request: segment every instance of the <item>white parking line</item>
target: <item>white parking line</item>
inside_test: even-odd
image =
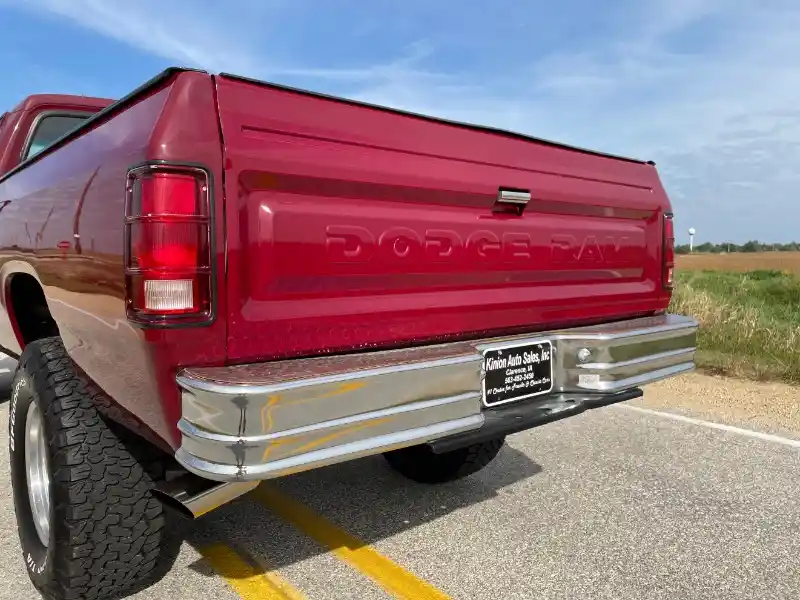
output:
[[[800,440],[791,439],[779,436],[736,427],[699,419],[688,417],[681,415],[628,405],[620,404],[617,407],[658,417],[705,427],[756,439],[768,442],[775,443],[797,448],[800,448]]]

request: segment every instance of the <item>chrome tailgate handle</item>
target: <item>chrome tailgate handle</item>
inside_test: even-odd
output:
[[[531,195],[530,191],[526,190],[510,188],[499,188],[495,208],[504,209],[512,209],[521,214],[525,207],[531,199]]]

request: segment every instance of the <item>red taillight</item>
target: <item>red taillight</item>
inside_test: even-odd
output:
[[[665,213],[664,218],[663,240],[664,238],[663,261],[663,270],[662,274],[663,280],[663,286],[666,288],[672,288],[674,283],[675,253],[675,245],[673,215]]]
[[[211,317],[212,301],[209,183],[206,173],[200,169],[165,166],[148,166],[130,171],[128,178],[126,210],[126,288],[129,319],[142,322],[202,321]]]

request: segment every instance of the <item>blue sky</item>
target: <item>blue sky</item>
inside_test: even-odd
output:
[[[599,150],[655,160],[675,208],[679,241],[685,241],[688,226],[696,227],[699,241],[800,240],[800,2],[794,0],[462,0],[243,0],[224,2],[205,0],[0,0],[0,58],[6,66],[0,88],[0,110],[5,110],[32,92],[55,92],[120,97],[167,66],[199,66],[215,72],[225,71],[446,117],[508,128]]]

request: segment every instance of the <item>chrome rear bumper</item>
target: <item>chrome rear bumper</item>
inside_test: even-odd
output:
[[[375,352],[226,367],[183,369],[176,379],[182,390],[181,446],[175,457],[188,471],[216,481],[249,481],[265,479],[411,445],[452,438],[483,427],[487,412],[482,406],[483,349],[549,339],[553,345],[553,397],[613,395],[694,369],[697,322],[677,315],[663,315],[614,323],[528,335]],[[510,404],[547,403],[550,394]]]

